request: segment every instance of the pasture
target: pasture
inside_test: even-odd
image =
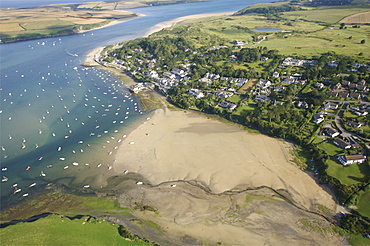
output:
[[[187,20],[180,22],[183,24],[196,26],[208,33],[230,41],[237,40],[242,40],[250,43],[243,47],[249,47],[262,46],[271,49],[279,50],[280,54],[289,56],[293,55],[311,57],[325,52],[332,51],[338,54],[357,57],[360,55],[362,59],[369,60],[370,56],[370,42],[366,42],[366,38],[370,36],[370,26],[366,25],[361,25],[358,29],[350,25],[341,28],[339,21],[350,16],[361,18],[368,18],[370,12],[365,12],[368,8],[356,6],[346,8],[342,7],[309,9],[300,11],[285,12],[281,14],[281,18],[272,18],[256,14],[250,14],[239,16],[221,16]],[[260,28],[276,28],[282,30],[275,32],[257,32],[253,31]],[[264,41],[260,41],[263,36],[267,36]],[[360,42],[365,39],[365,43]],[[363,11],[363,15],[359,14]]]
[[[62,215],[50,215],[46,217],[30,223],[20,223],[0,229],[0,234],[2,245],[48,245],[52,242],[53,245],[153,245],[150,243],[146,243],[143,241],[138,239],[134,240],[126,240],[118,234],[119,225],[109,222],[87,216],[80,218],[71,219]]]

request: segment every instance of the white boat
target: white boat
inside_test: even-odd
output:
[[[76,162],[73,162],[72,165],[76,166],[80,165]]]
[[[30,194],[27,193],[23,194],[23,197],[25,197],[29,195]]]
[[[57,135],[54,133],[52,133],[52,136],[55,137]]]
[[[64,161],[66,159],[64,157],[60,157],[59,160]]]
[[[10,136],[9,134],[8,139],[11,140],[12,138],[11,134]]]
[[[70,167],[68,166],[64,166],[63,169],[68,169]]]
[[[6,150],[2,145],[1,147],[2,151],[5,151]]]
[[[2,176],[2,182],[7,182],[8,180],[8,178],[4,176]]]
[[[21,191],[21,189],[15,189],[14,191],[14,195],[15,194]]]
[[[101,163],[96,166],[99,167],[102,165],[102,164]]]
[[[89,185],[84,185],[83,188],[89,188],[91,186]]]
[[[42,156],[37,159],[40,161],[44,158]]]
[[[33,183],[29,185],[29,188],[36,186],[36,183]]]
[[[45,177],[46,175],[42,170],[40,173],[40,176]]]
[[[135,183],[138,185],[142,185],[144,183],[140,181],[139,181]]]
[[[0,170],[4,171],[7,171],[7,167],[5,167]]]
[[[61,151],[62,147],[60,145],[57,150],[58,152]]]

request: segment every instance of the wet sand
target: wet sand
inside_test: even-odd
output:
[[[126,170],[140,174],[149,181],[151,185],[157,185],[164,182],[181,180],[186,181],[195,180],[210,189],[212,193],[222,193],[229,190],[239,190],[264,186],[270,187],[276,190],[282,189],[287,191],[293,199],[303,207],[309,209],[318,202],[334,210],[335,204],[331,196],[326,192],[308,175],[299,169],[295,164],[290,161],[291,157],[289,153],[292,146],[287,142],[260,134],[249,133],[237,125],[226,124],[209,118],[205,115],[193,112],[175,111],[160,109],[155,111],[153,116],[128,135],[120,147],[115,157],[116,161],[113,168],[118,173],[122,173]]]

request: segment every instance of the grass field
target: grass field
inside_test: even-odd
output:
[[[348,243],[349,241],[350,245],[357,246],[369,246],[370,244],[370,239],[368,239],[364,238],[361,234],[354,234],[353,236],[352,234],[348,240]]]
[[[367,163],[357,164],[350,165],[345,167],[340,164],[336,159],[336,157],[332,157],[331,159],[327,161],[328,166],[327,173],[329,175],[333,177],[338,179],[342,184],[347,185],[357,184],[358,183],[363,182],[365,177],[370,175],[370,171],[368,166]]]
[[[1,229],[0,230],[1,245],[153,245],[142,241],[143,240],[129,241],[120,236],[118,232],[119,225],[86,216],[79,219],[75,219],[71,220],[66,217],[58,215],[51,215],[49,216],[30,223],[20,223]]]
[[[325,150],[328,155],[333,156],[337,156],[343,154],[343,150],[335,145],[334,146],[333,140],[328,140],[328,142],[320,144],[319,147],[319,148]]]
[[[351,7],[345,6],[347,7],[333,7],[329,8],[327,7],[322,7],[318,9],[313,9],[309,10],[301,11],[288,12],[284,13],[284,16],[289,17],[293,17],[312,22],[313,22],[336,23],[348,16],[359,13],[367,11],[366,8],[361,8]]]
[[[370,36],[370,26],[364,24],[359,28],[354,28],[350,25],[341,30],[339,21],[349,16],[361,16],[360,13],[365,12],[363,16],[368,17],[368,4],[363,7],[354,7],[312,8],[308,10],[288,12],[283,13],[281,18],[268,18],[264,16],[255,14],[249,14],[240,16],[214,17],[186,20],[181,23],[187,25],[193,25],[197,26],[206,32],[230,41],[237,40],[242,40],[250,43],[244,47],[253,47],[253,36],[263,36],[269,34],[267,40],[260,43],[257,45],[273,49],[279,50],[280,54],[287,55],[293,55],[309,57],[330,51],[332,51],[338,54],[358,57],[362,52],[362,59],[370,60],[370,42],[366,42],[362,45],[360,41]],[[277,32],[273,33],[260,33],[253,30],[258,28],[275,28],[290,32],[286,33]]]
[[[370,219],[370,191],[368,191],[361,195],[358,205],[357,203],[358,210],[357,211],[361,213],[363,215]]]
[[[226,100],[233,103],[237,103],[236,104],[240,102],[243,98],[242,97],[238,95],[235,95],[231,97]]]

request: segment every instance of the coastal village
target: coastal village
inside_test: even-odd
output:
[[[328,138],[333,140],[332,144],[343,150],[341,155],[336,156],[338,162],[344,166],[366,162],[366,151],[370,146],[366,143],[370,140],[366,137],[370,133],[367,116],[370,109],[370,104],[367,99],[370,86],[365,79],[348,81],[346,75],[341,75],[341,80],[334,84],[331,78],[323,78],[317,81],[312,81],[302,78],[302,71],[317,65],[318,60],[305,60],[288,57],[283,59],[278,67],[280,72],[272,70],[267,78],[241,78],[227,77],[207,72],[197,81],[209,86],[216,85],[213,90],[196,88],[192,87],[193,80],[191,76],[192,68],[196,64],[187,59],[172,68],[168,68],[163,73],[156,65],[158,59],[142,59],[128,55],[121,59],[114,59],[110,62],[105,61],[107,57],[100,57],[97,61],[105,66],[113,67],[127,72],[131,76],[141,81],[129,88],[134,93],[139,93],[146,90],[156,90],[167,96],[170,89],[184,84],[190,88],[185,92],[198,100],[213,96],[218,103],[216,107],[231,113],[239,108],[252,103],[259,105],[276,105],[284,103],[277,99],[270,98],[272,94],[279,94],[293,87],[299,92],[313,90],[317,90],[326,94],[326,99],[319,108],[300,97],[300,93],[296,93],[291,103],[299,110],[315,110],[310,121],[320,127],[316,133],[317,138],[324,139]],[[354,63],[346,68],[347,72],[370,71],[370,65]],[[326,63],[325,67],[332,69],[337,68],[339,62],[334,60]],[[249,42],[236,40],[231,45],[238,45],[233,49],[239,49]],[[230,47],[222,45],[211,47],[208,52]],[[238,56],[234,54],[226,58],[234,62],[238,61]],[[144,53],[142,49],[135,49],[130,52],[137,54]],[[259,62],[266,62],[270,58],[266,56],[262,56]],[[118,55],[113,52],[108,55],[113,56]]]
[[[3,155],[9,165],[2,165],[3,181],[9,194],[3,202],[1,238],[8,244],[26,245],[34,241],[38,243],[75,244],[212,245],[289,244],[367,245],[370,239],[370,153],[370,62],[368,50],[368,3],[356,2],[348,9],[344,6],[352,3],[339,0],[337,9],[330,0],[264,3],[244,8],[231,15],[225,12],[218,16],[193,16],[177,24],[182,17],[157,25],[143,37],[95,49],[87,56],[82,69],[74,63],[83,56],[83,50],[70,52],[57,42],[39,42],[31,49],[53,47],[45,50],[50,60],[64,54],[67,58],[63,64],[49,63],[46,70],[40,69],[46,56],[32,58],[28,65],[10,65],[30,87],[21,89],[18,100],[14,100],[19,88],[1,88],[7,107],[4,111],[9,127],[2,125],[3,129],[17,129],[7,133],[5,141],[17,142],[18,127],[13,124],[21,114],[24,125],[49,124],[50,128],[35,128],[32,138],[23,136],[18,147],[26,154],[7,155],[11,145],[1,145]],[[55,13],[40,23],[38,7],[33,14],[41,29],[54,25],[48,33],[36,37],[30,27],[25,36],[16,36],[23,26],[9,19],[4,28],[15,34],[0,42],[7,42],[73,33],[114,24],[140,15],[118,9],[188,2],[175,0],[152,2],[136,1],[96,2],[42,7],[40,13]],[[10,109],[23,109],[23,105],[30,112],[46,112],[33,124],[27,123],[26,116]],[[50,20],[71,11],[77,16],[64,16],[68,29],[59,31],[61,20]],[[94,48],[100,39],[99,30],[90,35],[83,33],[75,39],[93,37]],[[42,76],[36,94],[33,76],[34,66]],[[39,141],[32,145],[36,135],[38,140],[46,136],[54,141],[46,147]],[[11,168],[18,164],[25,165],[24,172]],[[37,151],[37,159],[28,154],[33,146]],[[37,238],[31,236],[39,231],[43,232]],[[137,25],[141,33],[146,25]],[[32,15],[27,25],[34,25]],[[38,49],[28,54],[41,54]],[[31,97],[35,100],[21,104]],[[81,11],[89,11],[87,18]],[[25,14],[21,8],[16,14]],[[49,93],[49,84],[54,93]],[[119,33],[126,28],[116,29]]]

